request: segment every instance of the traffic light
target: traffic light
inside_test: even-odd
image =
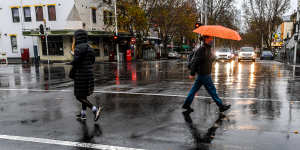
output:
[[[41,24],[40,23],[39,29],[39,33],[42,35],[44,35],[45,31],[44,33],[44,26]]]
[[[202,24],[198,22],[195,24],[195,28],[200,28],[198,27],[202,26]]]
[[[114,40],[117,40],[118,38],[117,34],[116,36],[115,34],[113,37]]]
[[[119,36],[115,33],[114,32],[113,39],[115,41],[117,41],[119,38]]]
[[[45,40],[45,35],[41,35],[41,40]]]

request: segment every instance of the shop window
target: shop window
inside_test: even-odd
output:
[[[20,22],[19,9],[17,8],[13,8],[11,9],[12,11],[12,18],[14,23]]]
[[[11,36],[10,37],[11,41],[12,53],[18,53],[17,39],[15,35]]]
[[[24,21],[27,22],[31,22],[31,11],[30,7],[23,7],[24,17]]]
[[[49,5],[48,8],[48,13],[49,21],[56,21],[56,12],[55,5]]]
[[[93,23],[96,23],[97,19],[96,21],[96,9],[94,8],[92,8],[92,19]]]
[[[43,21],[44,18],[43,13],[43,7],[41,6],[37,6],[35,7],[36,17],[36,21]]]
[[[64,55],[63,46],[63,37],[57,36],[48,36],[48,47],[49,55],[54,56],[62,56]],[[42,41],[42,52],[44,56],[48,56],[47,55],[46,40],[45,39],[41,39]]]

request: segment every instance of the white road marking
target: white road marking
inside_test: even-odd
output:
[[[41,138],[29,137],[18,136],[4,135],[0,135],[0,139],[16,141],[29,142],[46,144],[59,145],[64,146],[79,147],[84,148],[88,148],[104,150],[145,150],[143,149],[139,149],[124,147],[113,146],[97,144],[88,143],[84,143],[68,141],[57,140]]]
[[[140,93],[134,92],[116,91],[109,91],[95,90],[94,93],[114,94],[121,94],[138,95],[155,96],[172,97],[178,97],[185,98],[188,96],[184,95],[167,94],[159,93]],[[21,91],[38,92],[73,92],[73,90],[51,90],[33,89],[1,89],[0,87],[0,91]],[[246,100],[263,101],[269,101],[280,102],[284,102],[282,101],[270,99],[258,98],[251,98],[233,97],[220,97],[221,99],[236,100]],[[212,97],[202,96],[195,96],[195,98],[204,99],[210,98]],[[294,101],[295,103],[300,102],[300,101]]]

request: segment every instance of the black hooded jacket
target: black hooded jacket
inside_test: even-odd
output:
[[[191,75],[193,76],[197,73],[199,75],[207,75],[211,74],[212,66],[212,64],[215,58],[211,51],[211,46],[206,44],[205,44],[199,48],[195,53],[195,56],[193,60],[192,60],[193,62],[191,68]]]
[[[74,77],[74,92],[75,96],[84,97],[88,96],[92,94],[94,90],[94,69],[95,57],[94,50],[88,45],[87,41],[88,41],[86,32],[82,30],[77,31],[75,33],[75,38],[76,44],[75,49],[74,58],[71,64],[75,70]]]

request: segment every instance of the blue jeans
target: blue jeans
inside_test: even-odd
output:
[[[211,75],[198,75],[197,79],[196,79],[194,84],[187,97],[184,103],[184,105],[189,106],[191,105],[196,93],[201,87],[203,84],[207,91],[215,102],[219,107],[223,104],[221,99],[218,97],[215,86],[214,85],[212,80]]]

